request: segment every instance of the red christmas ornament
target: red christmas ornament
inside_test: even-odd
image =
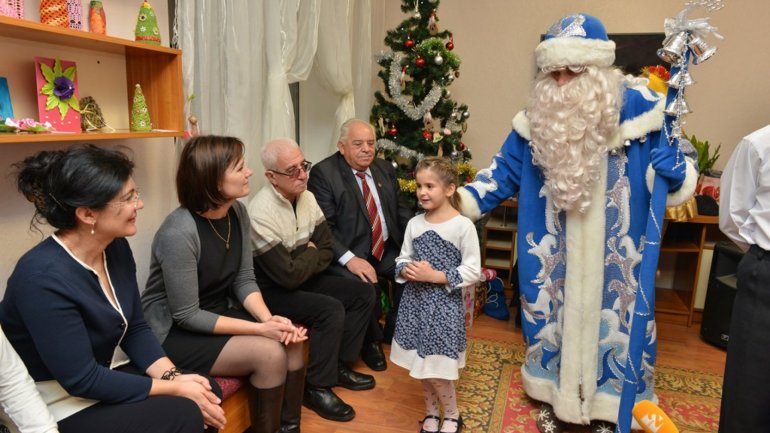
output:
[[[424,58],[418,56],[415,61],[415,65],[420,68],[424,67],[426,62]]]
[[[407,34],[407,38],[404,43],[404,44],[407,48],[411,48],[415,45],[415,41],[411,38],[411,34],[409,34],[408,36]]]
[[[466,148],[466,147],[463,142],[460,142],[458,147],[460,151],[464,151]]]
[[[426,130],[424,130],[422,134],[424,139],[429,140],[432,138],[432,134],[430,131]]]
[[[450,41],[447,42],[445,46],[446,46],[447,50],[451,50],[450,51],[454,49],[453,36],[452,38],[451,36]]]
[[[396,136],[398,133],[397,127],[393,126],[392,125],[388,131],[389,135],[394,136]]]

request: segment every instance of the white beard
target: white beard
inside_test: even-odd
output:
[[[531,145],[534,163],[542,169],[545,177],[545,185],[557,210],[578,210],[583,213],[591,203],[591,190],[600,177],[601,162],[608,149],[607,142],[618,128],[623,75],[615,68],[602,69],[589,67],[560,88],[550,74],[539,72],[531,93],[527,114],[530,123]]]

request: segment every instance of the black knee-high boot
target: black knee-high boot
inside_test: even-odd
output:
[[[268,389],[262,389],[250,387],[249,398],[249,410],[251,421],[250,433],[278,433],[280,426],[281,404],[283,400],[284,384],[277,387]]]
[[[285,385],[283,404],[281,411],[281,418],[280,433],[300,433],[300,424],[301,410],[305,380],[305,369],[303,368],[297,370],[288,372]]]

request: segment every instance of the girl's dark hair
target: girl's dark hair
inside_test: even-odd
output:
[[[220,190],[220,184],[227,169],[239,161],[245,155],[245,147],[242,141],[233,137],[208,135],[192,137],[185,145],[181,155],[176,178],[177,195],[181,206],[195,212],[202,212],[222,206],[229,198],[224,196]]]
[[[125,153],[119,150],[103,148],[90,144],[72,146],[66,150],[40,152],[12,165],[17,171],[17,188],[35,207],[35,212],[30,223],[30,227],[39,231],[38,224],[46,223],[59,230],[73,229],[77,223],[75,211],[79,207],[102,209],[120,192],[133,173],[134,164]]]
[[[434,156],[424,158],[418,162],[415,168],[415,173],[424,170],[429,170],[435,174],[446,188],[451,184],[455,185],[455,192],[449,199],[450,205],[458,211],[461,209],[461,198],[457,190],[459,186],[459,173],[456,166],[450,160],[446,158]]]

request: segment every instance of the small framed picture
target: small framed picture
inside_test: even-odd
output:
[[[13,111],[8,84],[6,77],[0,77],[0,119],[13,118]]]
[[[35,69],[37,89],[38,114],[40,123],[50,122],[55,131],[79,133],[81,129],[81,120],[78,95],[77,73],[75,62],[53,58],[35,57]]]

